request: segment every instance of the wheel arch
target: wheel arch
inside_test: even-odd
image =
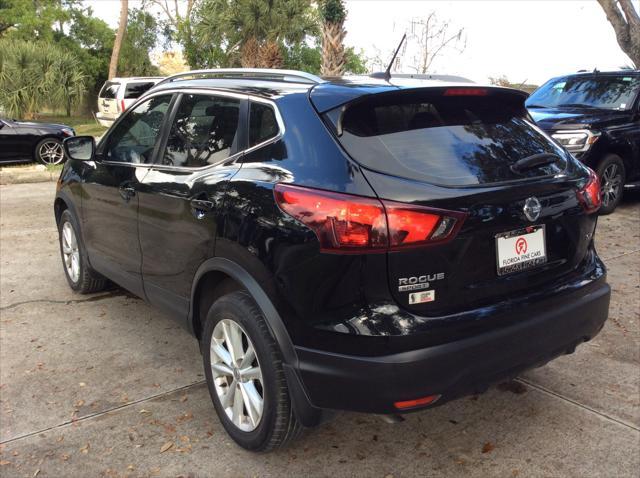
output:
[[[237,263],[229,259],[221,257],[214,257],[204,262],[197,271],[193,282],[189,309],[188,324],[190,330],[199,340],[202,323],[202,305],[206,302],[212,303],[216,298],[231,290],[244,289],[252,296],[264,316],[272,335],[278,344],[282,353],[284,362],[297,368],[297,356],[284,322],[267,294],[257,281],[247,270]],[[204,291],[210,291],[207,302],[203,300]]]
[[[211,303],[225,291],[244,289],[252,296],[264,316],[270,331],[282,354],[284,370],[289,389],[293,410],[297,418],[303,426],[308,427],[316,426],[329,418],[331,414],[312,405],[307,392],[297,372],[298,366],[298,359],[292,342],[282,319],[267,294],[257,281],[247,270],[237,263],[229,259],[221,257],[216,257],[207,260],[200,267],[196,273],[192,288],[188,322],[189,330],[200,340],[201,312],[199,308],[202,303],[203,293],[207,290],[211,290],[208,301]]]

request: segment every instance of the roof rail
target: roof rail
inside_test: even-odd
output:
[[[154,88],[162,84],[168,83],[182,79],[210,78],[229,79],[251,79],[271,81],[314,84],[325,82],[320,77],[306,72],[293,70],[254,68],[227,68],[223,69],[211,69],[195,70],[179,73],[168,77],[156,84]]]

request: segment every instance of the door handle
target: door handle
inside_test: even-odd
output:
[[[131,198],[135,196],[136,192],[135,188],[131,186],[120,186],[119,188],[119,192],[121,196],[125,201],[129,201]]]
[[[200,199],[192,199],[190,202],[191,209],[194,216],[198,219],[202,219],[206,216],[207,212],[211,211],[214,207],[214,203],[212,201]]]

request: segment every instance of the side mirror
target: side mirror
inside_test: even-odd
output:
[[[68,158],[81,161],[92,161],[94,158],[96,146],[94,136],[76,136],[67,138],[63,141],[65,152]]]

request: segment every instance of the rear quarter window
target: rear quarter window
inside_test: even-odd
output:
[[[124,99],[135,99],[139,97],[148,90],[156,84],[153,82],[138,82],[136,83],[127,83],[124,94]]]
[[[271,106],[262,103],[252,102],[250,110],[249,135],[249,145],[250,147],[264,142],[276,136],[279,132],[279,128],[274,110]]]
[[[334,124],[339,140],[350,155],[364,166],[385,173],[446,186],[467,186],[502,182],[561,173],[566,167],[567,153],[528,120],[521,99],[495,96],[446,96],[439,92],[423,91],[380,95],[369,98],[346,107],[341,117],[335,110],[326,114],[326,118]],[[511,168],[515,161],[542,153],[556,154],[558,158],[546,164],[516,172]]]
[[[120,83],[107,81],[103,86],[100,92],[99,97],[105,99],[115,99],[120,87]]]

